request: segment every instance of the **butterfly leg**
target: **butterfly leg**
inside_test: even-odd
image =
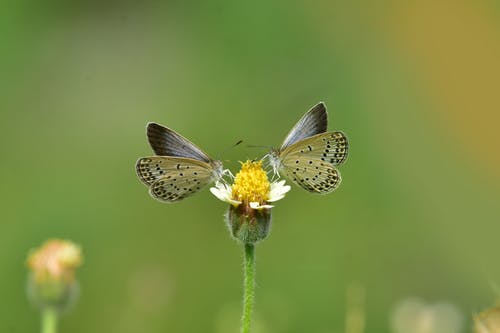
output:
[[[233,180],[235,177],[232,172],[228,169],[224,169],[226,170],[223,170],[223,176],[228,176],[232,178]]]
[[[272,181],[276,175],[274,168],[271,162],[272,160],[270,154],[266,154],[259,160],[262,161],[265,167],[264,168],[266,172],[266,173],[270,174],[269,173],[273,172],[273,176],[271,177]]]
[[[222,184],[227,185],[234,180],[235,177],[232,172],[228,169],[224,169],[221,176],[217,182]],[[229,178],[227,179],[223,178],[225,177]]]

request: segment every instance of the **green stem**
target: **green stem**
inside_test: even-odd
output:
[[[251,320],[254,298],[255,274],[255,245],[247,242],[244,246],[245,250],[244,287],[243,310],[242,322],[242,326],[241,333],[250,333]]]
[[[47,307],[42,310],[42,312],[41,333],[56,333],[57,331],[57,326],[58,314],[56,309],[52,307]]]

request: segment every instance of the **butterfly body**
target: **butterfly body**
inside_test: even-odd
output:
[[[191,142],[174,131],[161,125],[154,123],[149,123],[147,127],[147,133],[149,142],[154,152],[159,156],[153,156],[140,158],[136,164],[136,172],[139,178],[145,185],[149,187],[149,192],[154,198],[164,202],[177,202],[195,193],[210,183],[219,181],[226,172],[223,168],[222,162],[212,159],[199,148]]]
[[[293,128],[285,139],[280,149],[274,149],[267,155],[271,166],[276,173],[280,172],[295,183],[310,192],[323,194],[328,193],[336,189],[341,181],[340,173],[335,166],[342,164],[347,157],[348,145],[346,136],[341,132],[327,132],[327,118],[326,109],[323,103],[319,103],[308,111]]]

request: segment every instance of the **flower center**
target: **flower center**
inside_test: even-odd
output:
[[[254,202],[263,203],[269,198],[270,184],[266,173],[262,168],[262,161],[255,162],[251,161],[242,162],[241,170],[236,175],[232,189],[232,195],[233,199],[243,202]]]

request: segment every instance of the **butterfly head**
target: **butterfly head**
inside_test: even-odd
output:
[[[221,179],[224,175],[226,172],[223,167],[223,163],[221,161],[217,160],[212,160],[210,163],[213,168],[213,169],[212,173],[215,180],[217,181]]]
[[[278,149],[272,148],[270,152],[266,155],[265,155],[264,159],[267,159],[268,163],[268,164],[272,169],[272,170],[275,175],[278,174],[279,169],[281,169],[282,163],[280,157],[280,152]]]

